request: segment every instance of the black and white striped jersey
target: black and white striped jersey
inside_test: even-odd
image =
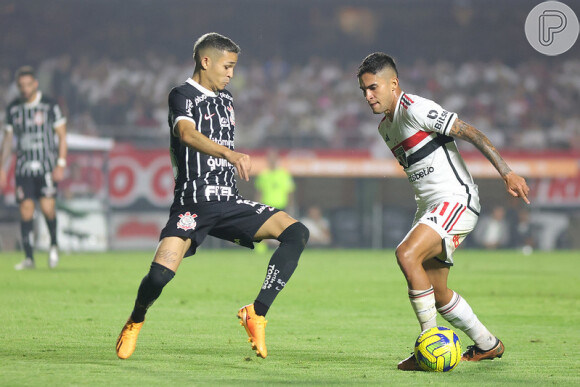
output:
[[[19,98],[14,100],[7,106],[5,131],[12,132],[17,140],[17,158],[15,172],[15,176],[40,176],[52,171],[58,157],[58,148],[54,128],[66,123],[66,119],[63,115],[60,108],[56,102],[44,95],[39,91],[34,101],[30,103],[24,102]]]
[[[235,177],[235,167],[226,160],[206,155],[181,143],[175,130],[177,123],[181,120],[188,120],[194,123],[197,130],[213,141],[234,150],[234,140],[235,118],[232,95],[228,91],[224,90],[214,93],[189,78],[185,83],[172,89],[168,97],[169,109],[168,121],[171,133],[170,149],[175,181],[174,199],[179,200],[181,204],[215,201],[231,200],[237,198],[238,192]]]

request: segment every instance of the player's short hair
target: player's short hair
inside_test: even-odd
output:
[[[363,74],[367,73],[376,74],[382,70],[386,68],[390,68],[394,71],[396,76],[398,77],[398,71],[394,59],[390,56],[382,52],[376,52],[367,56],[358,67],[357,76],[360,78]]]
[[[224,36],[214,32],[202,35],[195,43],[193,50],[193,57],[197,67],[201,62],[200,50],[201,51],[207,48],[213,48],[219,51],[224,51],[239,54],[241,51],[240,47],[234,42],[230,39]]]
[[[22,67],[18,68],[15,74],[15,78],[18,79],[23,76],[31,76],[34,78],[36,78],[36,74],[34,68],[31,66],[20,66]]]

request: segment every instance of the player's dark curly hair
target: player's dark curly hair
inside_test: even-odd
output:
[[[396,76],[398,77],[398,71],[394,59],[390,56],[384,53],[380,52],[376,52],[367,56],[358,67],[357,76],[360,78],[363,74],[367,73],[376,74],[385,68],[390,68],[394,70]]]
[[[212,48],[216,49],[220,51],[225,51],[234,53],[239,54],[241,51],[240,47],[234,42],[230,39],[224,36],[214,32],[202,35],[195,43],[193,50],[193,57],[197,66],[200,65],[201,61],[200,51],[207,48]]]

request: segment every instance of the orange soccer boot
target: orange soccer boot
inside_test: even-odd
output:
[[[133,353],[136,347],[137,339],[144,322],[136,323],[132,321],[131,316],[127,321],[122,330],[117,340],[116,347],[117,356],[121,359],[126,359],[130,357]]]
[[[267,358],[267,350],[265,342],[265,329],[267,322],[264,316],[260,316],[255,313],[253,304],[250,304],[243,307],[238,311],[237,316],[240,320],[240,324],[244,327],[249,337],[248,341],[252,344],[252,349],[256,351],[257,356],[264,358]]]

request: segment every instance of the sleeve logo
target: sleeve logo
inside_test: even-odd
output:
[[[193,117],[191,110],[193,107],[193,103],[190,99],[186,99],[186,104],[185,109],[188,116]]]

